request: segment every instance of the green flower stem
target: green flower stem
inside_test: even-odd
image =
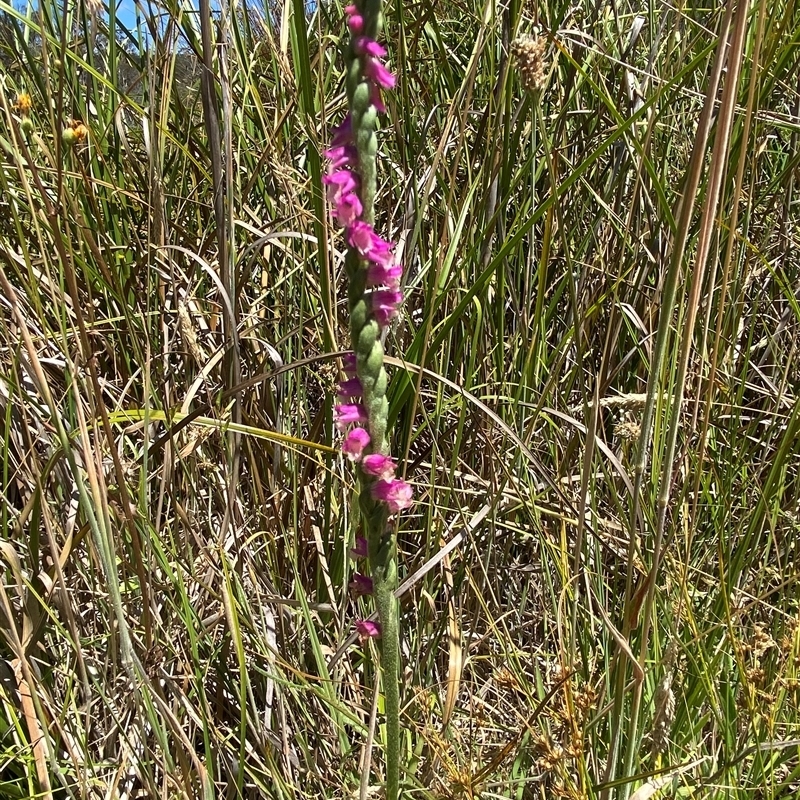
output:
[[[384,504],[375,502],[366,490],[361,493],[361,508],[369,544],[369,559],[375,594],[376,604],[382,631],[380,643],[381,661],[380,665],[384,696],[386,725],[386,800],[397,800],[399,793],[400,732],[399,715],[400,687],[399,682],[400,668],[398,604],[395,595],[397,580],[396,542],[393,527],[387,525],[387,512]]]
[[[359,470],[361,489],[360,502],[365,535],[369,543],[369,560],[381,630],[381,671],[385,701],[386,727],[386,800],[397,800],[399,788],[399,763],[400,741],[399,718],[399,629],[397,604],[394,595],[397,584],[396,545],[394,533],[388,523],[388,511],[386,505],[373,499],[369,487],[374,480]],[[387,381],[379,325],[370,315],[365,293],[366,269],[356,253],[351,251],[347,256],[352,344],[356,357],[356,369],[363,388],[363,404],[369,416],[370,450],[376,453],[388,454],[388,444],[386,434],[388,416]]]
[[[359,470],[361,488],[360,503],[365,535],[369,544],[369,560],[381,630],[381,670],[385,702],[386,728],[386,800],[397,800],[399,788],[399,764],[400,742],[399,713],[399,628],[397,603],[394,594],[397,584],[396,542],[392,527],[388,525],[388,511],[386,505],[373,499],[369,487],[372,479]],[[383,349],[380,339],[380,330],[374,319],[370,319],[364,295],[364,270],[356,254],[350,253],[348,259],[350,270],[351,331],[358,375],[363,387],[363,403],[368,412],[372,451],[385,454],[388,450],[386,435],[388,404],[386,396],[387,377],[383,364]]]
[[[400,667],[398,606],[394,594],[397,584],[396,540],[392,527],[388,525],[387,505],[373,499],[369,488],[374,479],[359,471],[361,489],[360,503],[365,535],[369,544],[369,561],[381,629],[380,666],[384,694],[386,725],[386,800],[397,800],[399,793],[400,732],[399,715],[400,688],[399,683]],[[352,249],[347,255],[346,266],[349,282],[349,303],[352,345],[356,358],[356,372],[363,388],[362,402],[367,412],[371,453],[388,454],[387,427],[388,416],[387,383],[380,327],[371,314],[366,291],[367,263]],[[347,85],[354,142],[358,153],[358,169],[360,180],[361,220],[374,225],[375,211],[377,137],[376,132],[377,113],[372,101],[370,85],[363,77],[361,62],[351,45],[348,51]],[[382,27],[381,0],[363,0],[361,7],[365,35],[376,41]]]

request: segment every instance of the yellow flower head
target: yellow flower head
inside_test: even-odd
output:
[[[25,92],[20,92],[17,96],[14,108],[17,111],[24,117],[30,113],[32,106],[32,99],[29,93]]]

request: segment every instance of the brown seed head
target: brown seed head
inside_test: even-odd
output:
[[[547,47],[547,41],[544,37],[528,36],[522,36],[512,42],[511,49],[522,84],[527,91],[536,92],[543,88],[546,80],[547,66],[545,62],[545,54]]]
[[[668,646],[662,662],[663,674],[656,688],[654,700],[655,704],[655,714],[651,734],[651,751],[656,754],[666,752],[675,716],[675,696],[673,690],[673,680],[674,668],[677,655],[677,646],[673,640]]]
[[[670,735],[675,716],[675,697],[672,687],[672,674],[668,673],[656,688],[655,699],[656,712],[653,723],[651,737],[651,748],[654,753],[664,753],[668,747]]]
[[[641,426],[638,422],[631,420],[624,420],[619,422],[614,426],[613,433],[617,438],[625,440],[637,440],[641,432]]]

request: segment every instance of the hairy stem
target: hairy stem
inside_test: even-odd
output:
[[[399,719],[399,680],[400,668],[398,605],[394,594],[397,584],[396,542],[393,528],[386,526],[385,512],[381,509],[375,509],[370,516],[365,513],[365,518],[375,522],[379,527],[368,531],[369,555],[377,608],[382,629],[381,646],[381,669],[385,706],[386,728],[386,800],[397,800],[399,793],[400,730]],[[376,505],[369,499],[369,505]]]
[[[394,597],[397,581],[396,540],[392,527],[388,525],[387,504],[374,500],[369,489],[374,480],[360,469],[361,507],[365,535],[369,543],[369,560],[381,630],[381,673],[385,702],[386,728],[386,800],[397,800],[399,793],[400,732],[399,717],[399,628],[397,602]],[[363,389],[362,402],[367,414],[371,453],[388,455],[387,426],[388,417],[387,382],[380,326],[372,314],[365,291],[367,264],[352,248],[347,255],[346,265],[349,281],[349,305],[352,346],[356,357],[356,373]],[[357,152],[360,177],[361,219],[370,225],[374,224],[374,201],[376,188],[377,116],[370,84],[363,73],[361,64],[351,43],[348,59],[347,85],[354,142]],[[365,36],[377,39],[382,24],[380,0],[365,0],[361,5]]]

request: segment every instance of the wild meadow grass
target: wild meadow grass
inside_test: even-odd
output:
[[[398,521],[402,798],[793,798],[800,789],[800,603],[798,591],[800,263],[798,219],[800,12],[794,2],[709,4],[441,3],[384,4],[387,64],[398,78],[378,130],[376,230],[395,243],[404,268],[404,306],[385,332],[391,450],[416,500]],[[91,2],[16,6],[0,0],[0,429],[2,436],[0,640],[0,798],[363,798],[379,796],[386,776],[384,703],[376,688],[378,645],[355,637],[354,622],[373,611],[368,598],[352,598],[349,549],[360,530],[353,471],[342,457],[333,411],[342,353],[349,350],[344,241],[325,201],[322,154],[346,111],[343,6],[289,2],[264,5],[148,4],[134,17]]]

